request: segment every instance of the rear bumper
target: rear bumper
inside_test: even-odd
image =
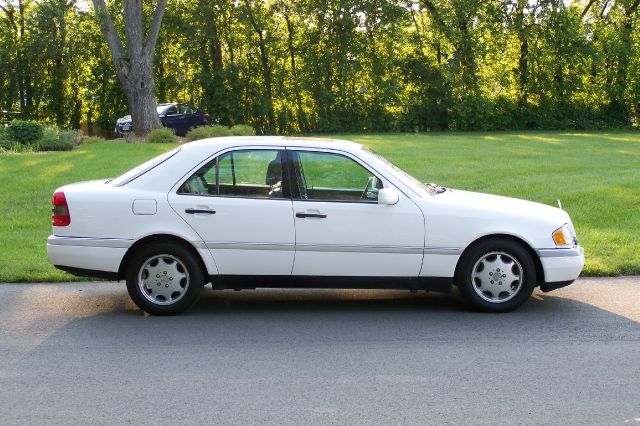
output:
[[[106,239],[100,242],[103,245],[99,247],[91,245],[94,241],[93,239],[50,236],[47,242],[47,253],[50,261],[57,268],[78,275],[113,279],[117,277],[120,265],[127,251],[127,247],[132,243],[121,240],[110,240]]]
[[[544,270],[544,283],[539,287],[544,291],[550,291],[570,284],[577,279],[581,272],[585,262],[584,251],[582,247],[578,245],[574,248],[568,249],[547,249],[537,250]]]
[[[54,265],[56,268],[74,275],[82,277],[87,277],[104,279],[108,280],[115,281],[119,280],[119,275],[117,272],[101,271],[85,269],[78,268],[59,265]]]

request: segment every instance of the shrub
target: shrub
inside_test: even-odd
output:
[[[3,127],[0,127],[0,148],[6,149],[10,149],[14,142],[10,140],[8,133],[7,128]]]
[[[44,128],[42,137],[39,139],[35,145],[35,148],[39,151],[68,151],[73,149],[75,145],[73,142],[68,139],[62,139],[61,134],[56,128],[48,127]]]
[[[171,129],[165,128],[157,129],[150,132],[147,137],[146,141],[150,143],[176,143],[177,141],[176,137]]]
[[[253,127],[249,125],[239,124],[240,125],[235,125],[229,129],[231,135],[234,136],[251,136],[255,135],[255,131]]]
[[[189,132],[186,136],[189,141],[215,137],[232,136],[250,136],[255,135],[255,130],[250,125],[236,125],[230,128],[219,125],[214,125],[206,127],[199,127]]]
[[[10,139],[20,144],[30,144],[39,140],[43,137],[44,127],[41,123],[31,121],[13,120],[8,128],[8,134]]]
[[[231,132],[229,128],[219,125],[214,125],[212,126],[205,126],[194,129],[187,133],[186,137],[189,141],[193,141],[203,139],[214,137],[230,136]]]
[[[59,138],[62,142],[71,144],[73,146],[77,146],[81,144],[82,138],[82,132],[79,130],[61,130],[59,133]]]

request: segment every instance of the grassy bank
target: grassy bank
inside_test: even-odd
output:
[[[558,197],[572,217],[587,256],[585,275],[640,274],[640,145],[640,133],[456,133],[417,135],[384,134],[332,136],[364,143],[421,180],[458,188],[516,197],[554,205]],[[0,156],[0,179],[1,185],[0,210],[4,214],[0,226],[0,281],[50,281],[69,280],[72,276],[53,269],[46,257],[45,241],[50,232],[50,197],[54,188],[70,182],[115,176],[137,164],[175,146],[168,144],[124,144],[111,142],[86,144],[71,152],[5,154]]]

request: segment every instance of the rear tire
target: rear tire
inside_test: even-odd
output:
[[[532,293],[537,281],[535,264],[526,249],[516,242],[505,238],[483,240],[474,245],[463,254],[456,275],[456,283],[463,298],[473,307],[484,312],[509,312],[520,306],[528,300]]]
[[[127,289],[131,298],[139,308],[152,315],[176,315],[187,309],[197,301],[201,293],[204,283],[204,274],[200,264],[191,252],[181,245],[173,242],[155,242],[142,247],[135,252],[129,262],[126,273]]]

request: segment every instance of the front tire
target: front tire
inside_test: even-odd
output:
[[[511,311],[525,303],[531,295],[537,281],[535,264],[526,249],[516,242],[509,239],[497,238],[482,241],[474,245],[463,254],[456,276],[456,283],[463,298],[476,309],[486,312],[506,312]]]
[[[134,253],[129,263],[126,274],[127,289],[131,298],[139,308],[152,315],[176,315],[189,308],[198,300],[204,284],[204,275],[200,264],[191,252],[181,245],[171,242],[156,242],[143,246]]]

